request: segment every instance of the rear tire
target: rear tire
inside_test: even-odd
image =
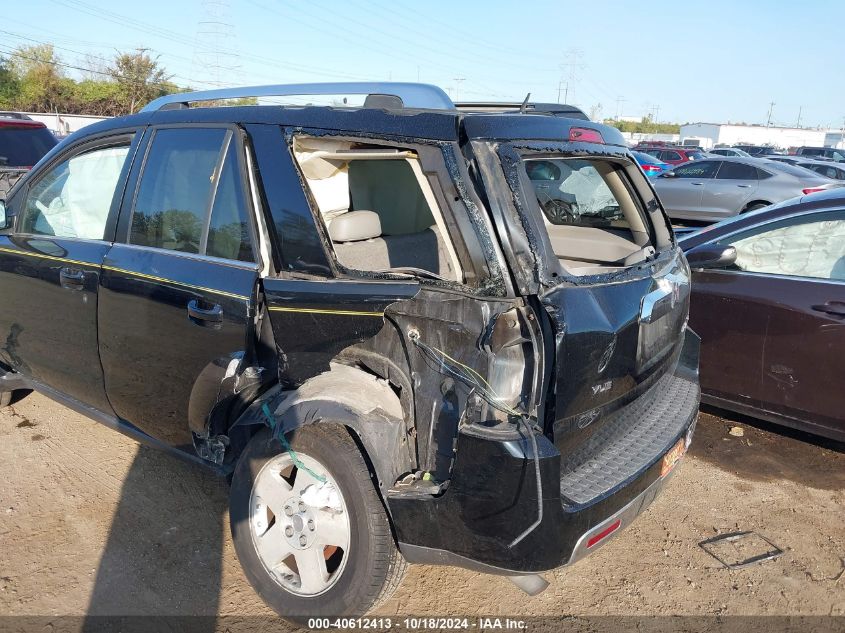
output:
[[[742,213],[745,213],[758,210],[767,207],[771,203],[760,202],[756,202],[758,203],[753,203],[749,205],[744,209],[743,209]]]
[[[289,435],[289,442],[296,455],[295,461],[266,428],[258,433],[244,449],[233,474],[230,496],[230,524],[236,552],[247,579],[262,599],[282,617],[304,625],[309,617],[360,616],[387,600],[398,586],[408,566],[395,545],[389,521],[363,456],[345,426],[323,422],[302,428]],[[314,501],[314,491],[331,491],[334,486],[340,496]],[[328,479],[328,487],[322,487],[309,470]],[[298,572],[299,564],[305,565],[303,575]]]

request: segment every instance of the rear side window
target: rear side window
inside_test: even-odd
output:
[[[139,245],[245,261],[253,261],[250,242],[244,194],[241,187],[235,145],[231,132],[225,129],[184,128],[157,130],[148,152],[135,201],[130,234],[130,243]]]
[[[717,175],[717,179],[746,180],[757,180],[757,169],[752,166],[737,162],[723,161]]]
[[[681,155],[675,151],[662,151],[659,156],[661,160],[667,161],[678,160],[682,159]]]
[[[0,167],[32,167],[58,143],[50,131],[43,127],[24,126],[18,127],[10,127],[2,126],[0,130]]]

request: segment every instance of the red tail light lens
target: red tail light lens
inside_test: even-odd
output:
[[[642,170],[645,172],[657,172],[662,171],[662,168],[656,165],[650,165],[646,164],[648,165],[641,165]]]
[[[825,187],[816,187],[812,188],[807,188],[802,190],[802,191],[805,195],[823,191],[825,191]]]
[[[606,144],[600,132],[596,130],[585,128],[574,127],[570,128],[569,139],[570,142],[587,142],[591,143]]]

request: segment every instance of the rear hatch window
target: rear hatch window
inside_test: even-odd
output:
[[[595,266],[623,266],[629,264],[643,248],[651,244],[651,230],[623,163],[607,158],[586,158],[551,155],[538,156],[526,155],[521,159],[555,255],[566,270],[575,275],[595,273]]]
[[[36,127],[31,125],[9,126],[0,126],[0,168],[7,167],[32,167],[58,143],[50,131],[43,127]]]

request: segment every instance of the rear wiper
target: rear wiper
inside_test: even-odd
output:
[[[376,273],[393,274],[401,275],[409,277],[423,277],[447,282],[452,281],[435,273],[424,269],[413,267],[397,267],[393,268],[371,271]]]

